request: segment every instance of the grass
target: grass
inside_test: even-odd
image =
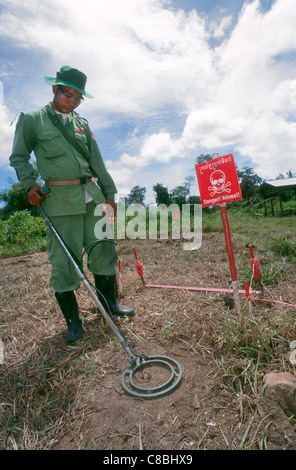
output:
[[[295,308],[279,307],[278,315],[272,317],[266,304],[252,302],[252,318],[245,310],[244,323],[240,329],[237,328],[237,319],[231,310],[225,308],[223,327],[215,342],[222,357],[225,353],[230,361],[226,364],[222,364],[225,369],[225,379],[239,394],[243,389],[251,407],[253,401],[250,397],[258,396],[262,391],[261,387],[263,376],[271,370],[283,370],[288,370],[295,374],[294,366],[288,360],[285,351],[289,350],[289,341],[295,338]],[[296,256],[296,217],[278,218],[256,218],[248,216],[239,216],[229,211],[228,216],[232,237],[235,243],[247,247],[250,243],[253,246],[256,258],[260,260],[262,276],[261,283],[266,290],[275,286],[295,268]],[[204,218],[203,227],[205,231],[223,231],[220,215],[219,211]],[[240,266],[240,281],[252,279],[252,273],[249,259]],[[289,418],[296,431],[296,416],[292,413],[288,413]],[[253,288],[260,288],[257,280],[253,279]],[[263,437],[261,444],[261,448],[266,448],[267,442]],[[295,279],[292,273],[291,282]]]
[[[32,254],[47,251],[47,243],[45,238],[38,237],[31,240],[24,241],[18,244],[13,243],[7,243],[1,246],[0,247],[0,258],[4,259],[5,258],[10,258]]]
[[[295,309],[291,308],[280,307],[277,316],[270,315],[269,310],[265,308],[262,304],[254,302],[252,310],[252,318],[245,312],[244,322],[240,330],[237,327],[237,322],[236,318],[230,310],[225,310],[224,315],[224,326],[222,330],[221,335],[217,340],[220,350],[224,352],[231,352],[238,361],[231,368],[233,377],[242,377],[250,383],[257,384],[251,389],[255,394],[261,391],[257,389],[259,369],[261,377],[269,370],[271,365],[276,369],[278,364],[282,369],[283,357],[283,351],[288,351],[290,341],[295,337]],[[286,365],[293,373],[293,368],[291,364]]]
[[[220,365],[224,371],[223,382],[229,389],[233,388],[240,399],[241,421],[245,421],[250,415],[253,422],[257,415],[257,400],[264,395],[263,376],[272,371],[288,371],[295,375],[294,366],[289,362],[287,352],[289,348],[289,338],[293,337],[290,332],[295,330],[295,310],[288,310],[282,309],[283,315],[272,318],[262,307],[258,306],[253,309],[253,320],[246,316],[242,328],[238,331],[236,319],[230,311],[225,311],[224,324],[217,342],[220,358]],[[252,449],[268,449],[268,436],[263,434],[256,436],[257,430],[250,441],[246,437],[252,427],[248,425],[245,435],[241,442],[240,448],[245,450]],[[286,410],[286,415],[296,433],[296,417],[293,413]]]
[[[272,255],[277,262],[286,261],[295,263],[296,259],[296,217],[290,217],[281,218],[277,217],[262,217],[258,218],[245,215],[229,210],[228,217],[231,234],[242,242],[246,246],[250,244],[257,248],[258,250]],[[215,211],[214,213],[203,215],[203,233],[212,232],[224,232],[220,211]]]
[[[80,402],[87,386],[95,388],[105,373],[106,364],[98,362],[93,347],[88,340],[72,349],[65,347],[55,332],[56,324],[63,331],[63,324],[50,320],[54,312],[52,299],[46,289],[34,290],[36,310],[21,310],[14,312],[6,307],[3,296],[3,308],[0,312],[0,326],[6,333],[5,341],[13,361],[0,378],[1,383],[0,434],[2,449],[50,449],[64,423],[77,423],[78,429],[81,424]],[[241,403],[241,421],[249,424],[241,442],[241,448],[246,448],[249,444],[248,438],[252,422],[248,421],[250,409],[254,415],[256,408],[256,399],[262,394],[262,380],[265,374],[273,370],[285,370],[295,374],[294,366],[288,361],[289,342],[296,338],[295,309],[279,305],[276,311],[264,303],[252,302],[252,317],[244,304],[244,321],[239,329],[235,310],[219,305],[216,316],[210,317],[202,312],[196,329],[197,314],[187,317],[184,326],[180,322],[180,313],[170,308],[160,331],[164,341],[181,341],[192,350],[200,352],[202,340],[206,342],[203,350],[214,355],[217,365],[217,373],[221,374],[221,380],[226,389],[233,389]],[[252,243],[256,257],[260,260],[262,271],[262,283],[272,297],[273,291],[284,279],[291,279],[291,287],[294,283],[295,261],[296,217],[280,219],[244,216],[239,217],[229,210],[229,221],[232,237],[237,250],[240,280],[252,279],[247,246]],[[203,232],[224,232],[219,211],[203,217]],[[35,273],[27,278],[21,269],[18,277],[24,303],[30,297]],[[267,436],[262,435],[252,438],[258,448],[268,448]],[[49,318],[39,318],[38,309],[41,301],[46,303]],[[143,425],[140,418],[138,428],[138,447],[143,448]],[[22,254],[26,250],[42,251],[42,244],[22,246]],[[5,291],[9,290],[14,281],[13,277],[5,281]],[[296,417],[290,413],[289,419],[296,431]],[[194,340],[192,335],[194,331],[201,331],[202,337]],[[42,286],[43,276],[41,269],[37,284]],[[18,257],[21,252],[9,251],[9,246],[6,252]],[[13,307],[21,305],[16,295]],[[108,343],[112,340],[106,336],[103,346]],[[161,304],[154,307],[157,311],[163,308]],[[48,337],[52,338],[51,343],[46,342]],[[47,328],[42,328],[42,320]],[[36,329],[36,322],[41,327]]]
[[[228,211],[228,216],[231,233],[238,237],[247,245],[251,243],[264,251],[268,250],[278,258],[290,261],[295,262],[296,258],[296,242],[295,238],[296,228],[296,217],[290,217],[281,218],[277,217],[255,217],[241,213],[237,210],[231,210],[231,205]],[[0,221],[0,258],[6,258],[46,251],[46,247],[45,224],[40,217],[33,217],[26,211],[22,211],[14,214],[8,221]],[[202,233],[217,232],[222,233],[224,230],[219,209],[216,207],[214,212],[210,213],[203,212],[202,217]],[[146,212],[146,238],[149,238],[149,232],[148,209]],[[169,212],[168,237],[171,233],[172,214]],[[191,216],[191,230],[194,226],[193,219]],[[131,217],[127,217],[126,223],[130,222]],[[116,238],[117,229],[115,224],[114,229]],[[281,234],[285,226],[285,235]]]

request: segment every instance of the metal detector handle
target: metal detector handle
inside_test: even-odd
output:
[[[130,345],[126,339],[112,319],[108,314],[99,300],[98,297],[93,290],[90,283],[86,277],[80,264],[78,260],[75,259],[75,255],[73,255],[45,212],[41,206],[39,205],[37,209],[45,221],[49,229],[56,240],[72,265],[76,273],[80,279],[86,289],[99,309],[105,319],[121,344],[128,356],[131,364],[133,366],[137,363],[137,358],[135,354],[134,354]]]
[[[167,394],[176,389],[182,379],[182,369],[179,363],[173,359],[163,356],[151,356],[151,357],[135,355],[131,346],[116,324],[108,314],[102,305],[92,288],[90,283],[68,248],[41,206],[36,207],[69,260],[72,264],[77,274],[80,278],[86,289],[106,320],[127,354],[131,365],[122,373],[122,386],[125,392],[129,395],[140,398],[157,398]],[[151,388],[139,387],[134,380],[136,373],[146,367],[156,366],[165,367],[170,373],[170,377],[160,385]],[[42,187],[43,194],[49,194],[43,191],[50,188]],[[129,379],[130,386],[126,383]]]
[[[71,252],[62,238],[59,234],[49,218],[43,208],[39,205],[40,206],[36,206],[39,212],[46,223],[49,229],[58,243],[64,253],[73,266],[80,279],[83,280],[84,276],[80,268],[79,262]]]
[[[51,192],[50,188],[44,185],[45,186],[42,186],[38,192],[39,195],[43,197],[45,196],[49,196],[50,192]]]

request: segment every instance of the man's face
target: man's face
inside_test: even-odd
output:
[[[53,86],[54,98],[52,102],[52,106],[55,110],[63,113],[68,114],[72,111],[78,107],[83,100],[83,97],[81,93],[75,89],[65,86]]]

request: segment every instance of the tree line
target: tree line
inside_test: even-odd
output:
[[[195,176],[191,175],[186,177],[184,183],[170,190],[161,183],[156,183],[153,188],[156,205],[164,204],[168,206],[171,204],[176,204],[180,206],[183,204],[200,204],[201,200],[199,196],[191,194],[191,187],[196,178]],[[28,210],[33,215],[38,215],[36,209],[28,203],[26,191],[20,183],[12,183],[11,180],[7,189],[0,191],[0,201],[3,207],[0,210],[0,219],[5,220],[17,211]],[[241,169],[237,168],[237,172],[242,195],[242,200],[249,204],[256,199],[262,201],[268,197],[268,191],[272,190],[267,188],[262,178],[257,175],[251,167],[246,166]],[[146,188],[138,185],[133,187],[125,199],[126,205],[139,204],[145,205]],[[296,197],[295,189],[286,189],[280,192],[282,201],[288,201]],[[196,159],[195,164],[203,163],[211,160],[213,156],[201,154]],[[285,175],[279,174],[277,179],[283,179],[295,177],[291,170]],[[233,205],[241,202],[238,201]]]
[[[172,189],[171,191],[161,183],[157,183],[153,187],[156,205],[163,204],[168,206],[174,203],[179,205],[186,204],[196,204],[201,203],[200,197],[195,195],[190,195],[190,188],[195,180],[195,176],[187,176],[183,184]],[[262,178],[257,175],[252,167],[246,166],[241,169],[237,168],[237,172],[242,196],[242,200],[248,204],[253,200],[263,200],[268,196],[268,192],[272,192],[272,189],[266,187]],[[146,187],[134,186],[126,199],[126,204],[129,205],[137,203],[144,205],[146,191]],[[285,202],[295,198],[296,194],[295,189],[286,189],[281,191],[281,199]],[[211,160],[212,156],[208,154],[206,155],[202,154],[196,158],[195,164],[200,164]],[[294,175],[291,170],[286,175],[280,174],[276,179],[294,178]]]

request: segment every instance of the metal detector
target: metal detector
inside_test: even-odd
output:
[[[85,249],[79,262],[65,243],[57,231],[41,206],[36,206],[39,212],[45,221],[49,229],[57,241],[74,268],[76,273],[98,308],[100,312],[121,344],[129,359],[130,363],[129,367],[125,369],[122,375],[122,387],[126,394],[134,397],[148,399],[158,398],[166,395],[174,390],[180,385],[182,378],[182,369],[180,364],[174,359],[164,356],[155,356],[138,355],[134,353],[131,346],[120,329],[113,315],[107,312],[101,303],[95,291],[99,292],[97,288],[89,281],[83,270],[83,257],[88,248],[95,245],[96,243],[105,242],[115,243],[115,240],[98,240]],[[161,375],[165,374],[165,378],[161,383],[157,383],[151,386],[151,378],[159,374],[159,371]],[[48,188],[42,187],[43,194],[48,193]],[[154,373],[150,373],[153,367]]]

